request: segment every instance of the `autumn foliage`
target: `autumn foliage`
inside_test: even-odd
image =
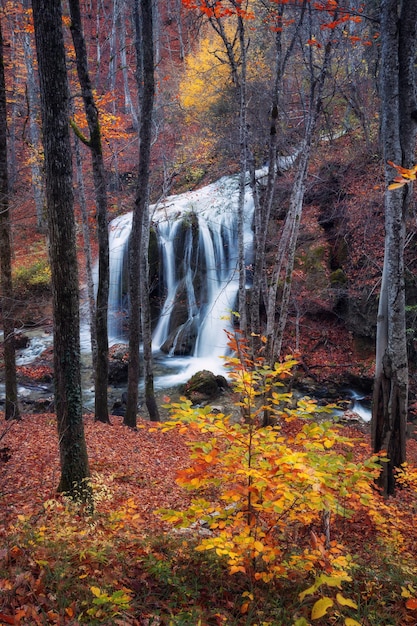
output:
[[[414,570],[415,533],[414,512],[417,501],[417,469],[412,462],[399,473],[400,495],[394,500],[383,500],[373,484],[382,460],[372,455],[364,433],[336,421],[333,407],[319,407],[315,401],[287,392],[295,360],[290,358],[270,369],[261,358],[250,360],[245,343],[238,337],[230,337],[234,355],[227,360],[235,410],[232,417],[209,407],[195,407],[181,397],[168,405],[172,418],[157,426],[141,421],[136,432],[119,425],[98,425],[86,417],[86,433],[91,463],[94,512],[54,494],[58,457],[53,416],[28,416],[23,423],[9,425],[0,443],[4,451],[0,458],[0,499],[2,507],[0,565],[0,624],[205,624],[323,625],[332,620],[350,626],[361,624],[414,624],[417,601],[417,576]],[[386,602],[382,621],[376,621],[380,602]],[[263,426],[267,414],[270,426]]]

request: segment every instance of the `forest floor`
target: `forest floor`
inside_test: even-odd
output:
[[[343,595],[356,604],[356,610],[341,605],[327,615],[310,623],[312,603],[308,598],[301,602],[298,594],[312,583],[312,570],[267,584],[248,580],[241,574],[229,575],[223,559],[210,552],[195,552],[195,546],[201,538],[198,531],[178,532],[155,512],[161,508],[184,510],[190,503],[190,493],[176,482],[177,473],[190,465],[189,443],[197,439],[194,429],[164,431],[160,427],[140,417],[137,430],[125,428],[120,417],[113,417],[111,426],[96,422],[88,414],[84,419],[88,451],[96,501],[96,512],[92,515],[73,508],[56,491],[59,478],[59,455],[55,416],[51,414],[26,414],[21,421],[4,424],[1,430],[0,491],[0,624],[61,625],[95,624],[147,626],[166,625],[209,626],[218,624],[278,626],[346,624],[352,626],[403,626],[417,623],[417,573],[415,566],[417,488],[399,490],[396,498],[380,505],[403,526],[407,539],[399,550],[379,540],[364,511],[359,510],[351,520],[334,519],[331,528],[333,550],[337,551],[342,543],[360,567],[353,570],[353,581],[343,583]],[[359,460],[370,453],[368,429],[346,422],[340,432],[354,441],[353,456]],[[322,533],[319,527],[308,524],[298,529],[300,548]],[[417,442],[411,438],[407,444],[409,465],[417,472]],[[298,421],[282,426],[287,438],[299,428]],[[311,599],[316,601],[327,593],[320,588]]]

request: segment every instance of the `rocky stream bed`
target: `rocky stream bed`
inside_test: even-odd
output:
[[[48,329],[40,329],[19,334],[17,355],[18,375],[18,387],[21,411],[25,413],[48,413],[54,411],[52,332]],[[370,418],[372,380],[355,377],[348,372],[342,377],[338,376],[337,382],[332,381],[318,381],[300,370],[296,372],[290,384],[293,391],[297,396],[308,396],[316,399],[320,405],[335,404],[340,408],[333,413],[339,419],[354,421],[361,424],[366,428]],[[165,361],[156,359],[155,372],[157,402],[164,420],[170,415],[166,405],[185,394],[196,404],[209,404],[228,414],[239,411],[234,404],[236,398],[225,377],[211,372],[203,368],[191,378],[179,384],[169,385],[172,373]],[[126,345],[118,344],[110,348],[109,399],[109,409],[112,415],[124,415],[125,406],[128,362]],[[92,376],[91,355],[85,348],[82,355],[83,406],[86,414],[94,410],[94,389]],[[0,410],[4,403],[4,384],[0,368]],[[146,418],[146,410],[140,393],[139,415]]]

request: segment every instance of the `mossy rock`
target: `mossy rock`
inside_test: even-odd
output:
[[[185,396],[191,400],[194,404],[199,403],[208,402],[218,397],[222,391],[229,386],[225,377],[220,375],[216,375],[208,370],[201,370],[193,375],[190,380],[186,383],[184,391]]]

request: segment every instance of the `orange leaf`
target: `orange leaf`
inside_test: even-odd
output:
[[[416,610],[417,608],[417,598],[409,598],[406,602],[405,606],[406,606],[407,609],[412,610]]]
[[[249,602],[246,602],[242,604],[241,609],[240,609],[242,614],[244,614],[248,612],[249,604]]]

